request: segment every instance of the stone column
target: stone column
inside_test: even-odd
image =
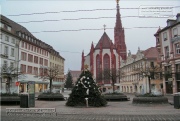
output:
[[[172,71],[172,80],[173,78],[172,87],[173,93],[177,93],[177,84],[176,79],[175,75],[176,77],[175,72],[175,63],[176,62],[172,61],[172,67],[171,65]]]

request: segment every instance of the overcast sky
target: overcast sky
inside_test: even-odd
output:
[[[55,50],[59,51],[61,56],[65,58],[65,73],[67,73],[68,69],[73,70],[80,70],[81,66],[81,54],[84,49],[85,54],[89,53],[92,41],[95,45],[99,40],[104,32],[103,25],[105,24],[107,29],[106,32],[112,41],[114,42],[114,30],[109,28],[114,28],[116,19],[114,18],[91,19],[71,20],[62,20],[62,19],[94,18],[105,17],[116,17],[116,0],[51,0],[41,0],[37,1],[33,0],[0,0],[1,8],[1,13],[12,20],[20,24],[30,31],[35,37],[51,45]],[[122,24],[125,29],[125,38],[127,50],[131,50],[133,54],[137,52],[138,46],[142,50],[148,49],[150,47],[155,46],[155,39],[154,34],[157,30],[159,26],[162,28],[166,26],[167,19],[174,19],[177,17],[166,17],[162,18],[158,17],[151,18],[137,17],[127,17],[130,16],[139,16],[139,9],[131,9],[134,8],[138,8],[144,6],[169,6],[173,7],[172,15],[176,15],[180,11],[180,7],[175,7],[180,5],[180,0],[162,0],[158,1],[154,0],[143,0],[139,1],[135,0],[121,0],[119,4],[121,9],[120,9]],[[41,32],[43,31],[75,30],[79,29],[103,29],[101,30],[72,31],[50,32]],[[115,9],[113,10],[106,10],[84,11],[71,12],[70,11],[81,10],[91,10],[94,9]],[[43,20],[60,20],[62,21],[57,21],[35,22],[23,23],[19,22],[37,21],[41,21]],[[45,12],[57,12],[55,13],[38,14],[24,15],[19,14],[41,13]],[[155,28],[133,28],[135,27],[157,27]],[[10,16],[12,15],[19,15],[17,16]],[[41,33],[33,33],[34,32],[39,32]],[[69,11],[69,12],[62,12],[64,11]],[[167,13],[168,15],[171,13]]]

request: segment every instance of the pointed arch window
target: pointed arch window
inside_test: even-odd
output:
[[[97,83],[100,83],[102,80],[101,69],[100,56],[98,54],[96,57],[96,79]]]

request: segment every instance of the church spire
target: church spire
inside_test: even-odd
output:
[[[120,11],[119,4],[119,0],[116,0],[117,4],[116,6],[117,6],[116,21],[114,29],[114,43],[117,51],[119,55],[124,60],[126,60],[127,53],[126,50],[126,45],[125,41],[124,28],[122,26]]]

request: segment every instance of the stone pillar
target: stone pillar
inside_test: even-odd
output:
[[[44,84],[42,84],[42,92],[44,92]]]
[[[163,94],[166,94],[166,86],[165,77],[163,75]],[[162,66],[163,74],[165,70],[164,67],[165,66]]]
[[[173,92],[173,93],[177,93],[177,84],[176,79],[175,75],[176,77],[175,72],[175,64],[173,60],[172,64],[171,69],[172,67],[172,80],[173,78],[172,86],[173,90],[172,88]]]

